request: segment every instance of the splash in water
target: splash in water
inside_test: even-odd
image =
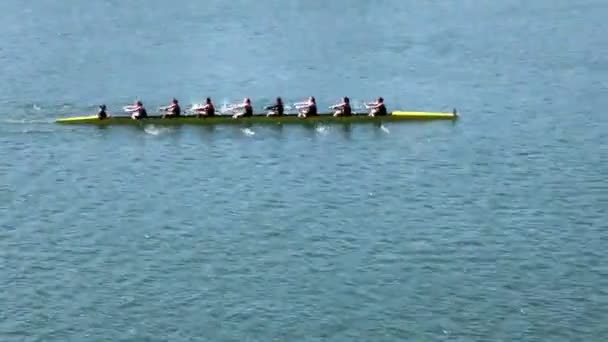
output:
[[[144,132],[151,135],[156,136],[170,132],[173,129],[165,127],[159,128],[154,125],[147,125],[145,126],[144,127]]]
[[[244,134],[248,136],[252,136],[255,135],[255,132],[252,130],[248,128],[244,128],[240,130],[244,133],[242,134]]]
[[[315,129],[317,133],[325,135],[329,132],[329,130],[327,126],[320,125],[315,128]]]

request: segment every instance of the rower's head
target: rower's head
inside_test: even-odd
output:
[[[380,96],[377,100],[378,103],[383,103],[384,101],[385,100],[381,97]]]
[[[174,98],[172,100],[172,104],[178,104],[178,100]]]
[[[103,104],[98,107],[102,110],[106,110],[106,106],[107,105]]]
[[[250,98],[246,97],[244,100],[244,103],[248,105],[252,103],[251,102]]]
[[[136,105],[139,106],[143,106],[143,103],[142,102],[138,100],[137,102],[136,100]]]
[[[211,100],[208,96],[206,99],[206,104],[211,104]]]
[[[283,102],[281,98],[282,97],[277,97],[276,101],[278,105],[279,104],[283,104]]]
[[[343,101],[345,104],[349,104],[350,101],[348,97],[344,97],[343,100]]]
[[[314,103],[312,104],[316,104],[316,100],[314,96],[310,96],[309,98],[309,102]]]

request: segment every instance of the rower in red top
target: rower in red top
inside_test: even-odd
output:
[[[370,116],[383,116],[387,115],[387,110],[382,97],[379,97],[376,102],[373,102],[366,104],[366,107],[370,109],[369,117]]]
[[[251,104],[251,100],[247,97],[242,101],[244,102],[233,107],[233,109],[242,109],[242,111],[233,115],[233,118],[248,117],[254,116],[253,115],[253,108]]]
[[[334,109],[336,110],[333,116],[351,116],[352,114],[352,110],[350,105],[350,101],[348,97],[344,97],[341,103],[331,106],[330,109]]]
[[[181,107],[180,107],[177,99],[173,98],[171,103],[169,106],[163,107],[160,109],[168,113],[163,115],[163,118],[170,117],[177,117],[181,115]]]
[[[134,105],[132,106],[127,106],[124,108],[126,112],[132,113],[132,119],[137,120],[147,118],[147,112],[141,101],[136,101]]]
[[[195,109],[196,112],[198,117],[206,116],[207,117],[215,116],[215,108],[210,98],[208,97],[207,96],[205,105],[201,107]]]
[[[299,113],[298,112],[298,117],[303,118],[319,115],[318,114],[315,96],[310,96],[308,100],[304,102],[294,103],[295,107],[298,109]]]

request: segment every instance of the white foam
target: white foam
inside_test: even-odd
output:
[[[145,125],[144,128],[144,132],[151,135],[156,136],[163,134],[164,134],[171,131],[171,128],[163,127],[159,128],[154,125]]]
[[[244,133],[242,134],[244,134],[248,136],[252,136],[255,135],[255,132],[252,130],[248,128],[244,128],[240,130]]]
[[[12,124],[48,124],[53,123],[53,120],[49,119],[8,119],[4,120],[0,120],[1,123]]]
[[[320,125],[315,128],[315,129],[317,133],[322,134],[324,135],[328,133],[329,130],[327,126]]]
[[[144,132],[151,135],[156,135],[160,134],[160,130],[153,126],[144,126]]]

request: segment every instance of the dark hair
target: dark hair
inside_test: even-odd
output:
[[[137,102],[136,102],[138,106],[143,106],[143,103],[142,102],[138,100]]]
[[[177,104],[178,102],[178,100],[174,98],[172,99],[172,103]]]
[[[316,100],[314,96],[311,96],[310,98],[313,103],[316,103]]]
[[[211,98],[209,97],[206,98],[206,103],[211,103]]]
[[[349,103],[350,102],[349,98],[345,96],[343,99],[343,100],[345,103]]]
[[[276,101],[278,102],[276,103],[282,104],[282,100],[281,97],[277,97]]]
[[[377,101],[380,103],[381,103],[385,100],[381,97],[379,97]]]
[[[99,106],[100,109],[105,110],[106,109],[106,105],[104,104],[103,104]]]

